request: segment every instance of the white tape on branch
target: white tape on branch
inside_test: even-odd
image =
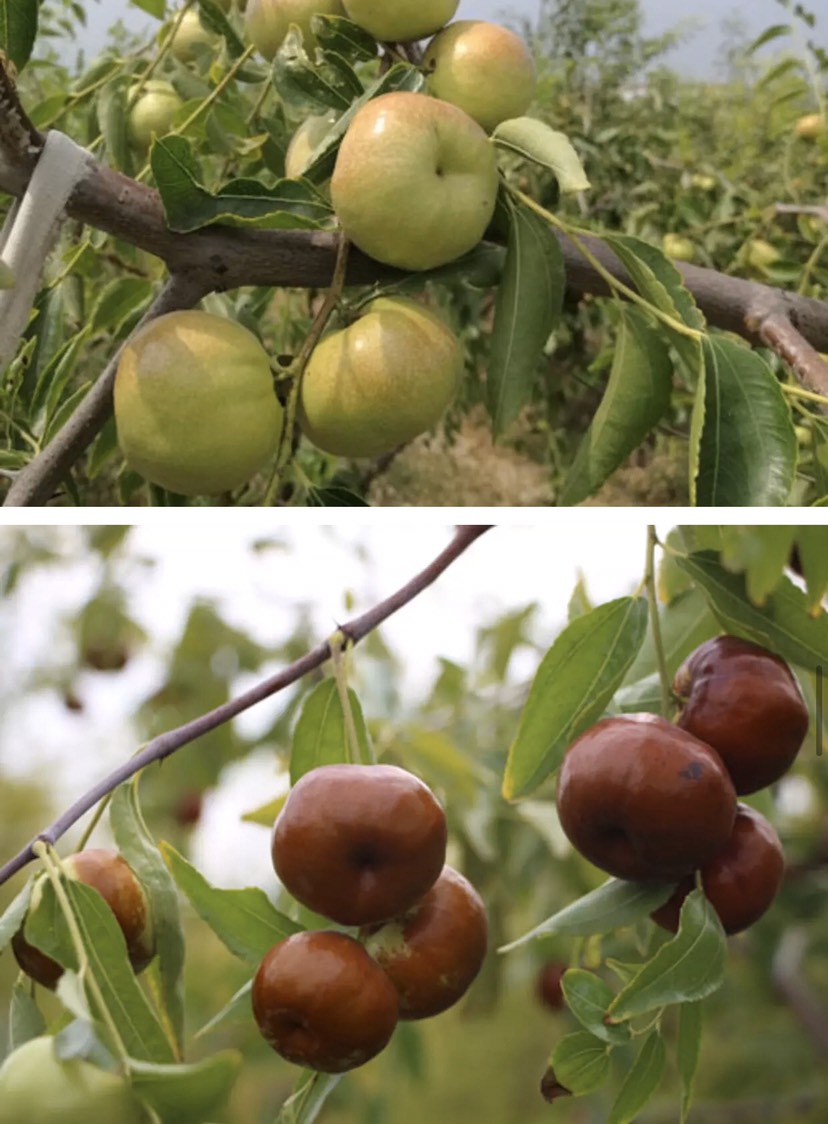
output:
[[[49,131],[44,147],[24,196],[14,204],[0,233],[0,274],[11,287],[0,290],[0,371],[4,370],[16,350],[27,323],[39,287],[41,274],[47,257],[58,235],[62,213],[75,186],[93,163],[89,153],[60,131]]]

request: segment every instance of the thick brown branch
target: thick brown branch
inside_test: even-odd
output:
[[[324,663],[332,655],[329,644],[326,640],[280,672],[233,699],[196,719],[154,738],[137,754],[112,772],[80,798],[52,824],[37,835],[13,858],[0,869],[0,886],[34,859],[33,846],[39,839],[54,844],[88,811],[118,786],[149,765],[165,759],[187,744],[230,720],[259,702],[274,695]],[[458,526],[450,544],[422,570],[397,591],[364,613],[341,626],[340,630],[354,645],[426,589],[477,539],[491,528],[487,525]]]

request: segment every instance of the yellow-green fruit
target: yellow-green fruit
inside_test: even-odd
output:
[[[331,182],[331,199],[343,230],[360,250],[379,261],[408,270],[425,270],[450,262],[473,248],[481,240],[494,212],[498,183],[498,174],[494,147],[481,127],[456,106],[420,93],[392,92],[369,101],[354,116],[340,146]]]
[[[435,36],[427,47],[422,65],[428,77],[428,89],[431,94],[461,108],[489,132],[505,120],[523,115],[529,107],[535,94],[536,76],[533,57],[526,43],[511,30],[491,22],[479,20],[461,20],[446,27]]]
[[[143,87],[129,114],[129,138],[137,148],[144,149],[148,148],[154,136],[161,136],[169,132],[176,113],[183,103],[173,86],[168,82],[160,80],[149,80]],[[137,87],[132,87],[129,93],[130,100]]]
[[[196,58],[201,47],[216,47],[217,37],[202,25],[197,8],[192,8],[185,13],[175,33],[170,45],[171,52],[180,61],[189,62]]]
[[[119,443],[127,464],[150,481],[182,495],[213,494],[231,490],[245,483],[276,453],[284,413],[275,395],[268,356],[255,335],[233,321],[198,310],[167,313],[143,327],[125,344],[118,366],[114,389],[115,416]]]
[[[307,117],[298,127],[290,140],[285,157],[285,173],[288,178],[300,178],[309,166],[313,152],[322,142],[337,118],[334,113]]]
[[[301,30],[305,48],[315,47],[316,40],[311,30],[311,21],[314,15],[330,15],[343,16],[345,11],[341,0],[248,0],[245,16],[245,27],[248,38],[258,51],[268,60],[273,58],[289,32],[291,25],[295,25]]]
[[[663,236],[662,243],[662,247],[665,254],[669,257],[690,262],[695,258],[695,246],[691,240],[683,236],[672,233],[668,233]]]
[[[148,1119],[126,1082],[118,1075],[100,1069],[81,1059],[62,1062],[55,1055],[53,1037],[43,1036],[29,1041],[11,1053],[0,1068],[0,1124],[141,1124]]]
[[[744,253],[745,260],[748,265],[758,270],[763,270],[777,262],[781,255],[775,247],[763,239],[752,239],[747,243]]]
[[[811,140],[816,139],[826,133],[826,125],[824,117],[820,114],[810,114],[800,117],[797,121],[794,128],[795,135],[800,138]]]
[[[355,323],[324,338],[313,352],[302,382],[299,415],[302,430],[316,446],[330,453],[353,458],[379,456],[434,426],[456,393],[463,369],[463,355],[459,342],[438,314],[408,298],[377,298]]]
[[[717,186],[718,181],[714,176],[703,174],[693,174],[690,180],[691,186],[699,190],[707,192],[714,190]]]
[[[434,34],[455,15],[460,0],[362,0],[344,0],[346,12],[349,18],[380,41],[399,42],[418,40]]]

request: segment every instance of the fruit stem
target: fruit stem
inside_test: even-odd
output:
[[[352,764],[359,763],[361,759],[360,747],[353,715],[348,685],[347,663],[345,655],[349,646],[348,638],[338,629],[328,640],[334,672],[334,676],[343,713],[346,736],[346,753],[348,763]]]
[[[661,711],[664,718],[669,719],[673,704],[671,686],[667,666],[659,613],[655,556],[658,540],[655,525],[647,525],[647,539],[646,562],[644,581],[647,592],[650,614],[650,624],[661,689]]]
[[[78,975],[83,979],[92,997],[100,1015],[111,1037],[112,1043],[122,1063],[126,1066],[128,1054],[119,1032],[94,975],[89,970],[89,962],[79,926],[67,894],[61,880],[62,864],[56,853],[44,840],[38,840],[33,847],[34,855],[40,859],[51,882],[78,959]]]

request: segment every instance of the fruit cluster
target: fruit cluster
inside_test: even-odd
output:
[[[479,971],[486,953],[488,924],[484,904],[467,879],[445,864],[447,831],[444,811],[427,786],[405,770],[393,766],[329,765],[311,770],[295,784],[273,828],[272,851],[273,865],[284,887],[304,906],[343,926],[359,926],[359,938],[334,929],[298,932],[277,943],[263,958],[252,984],[253,1015],[265,1040],[286,1060],[324,1072],[340,1073],[365,1063],[387,1046],[398,1020],[433,1017],[461,999]]]
[[[575,848],[596,866],[623,880],[677,882],[673,896],[651,916],[660,926],[676,932],[682,903],[694,885],[698,870],[704,891],[729,935],[748,928],[767,910],[779,889],[785,864],[781,844],[770,822],[737,799],[774,783],[790,768],[808,730],[809,714],[795,677],[781,658],[750,642],[724,634],[703,644],[678,668],[672,688],[683,704],[676,725],[654,714],[633,714],[604,718],[581,735],[567,750],[558,778],[557,803],[561,826]]]

